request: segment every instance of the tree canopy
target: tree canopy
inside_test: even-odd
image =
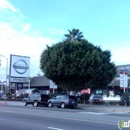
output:
[[[98,88],[107,86],[112,80],[114,77],[116,73],[116,69],[115,65],[111,60],[111,52],[108,50],[103,51],[99,46],[95,46],[91,43],[84,39],[85,40],[78,41],[72,40],[67,40],[55,44],[50,47],[48,45],[47,47],[42,53],[40,59],[40,67],[41,69],[44,73],[46,77],[50,79],[60,87],[66,90],[80,90],[86,88]]]
[[[68,30],[69,32],[69,34],[65,34],[65,36],[67,39],[65,40],[72,41],[81,41],[82,40],[84,36],[82,35],[82,31],[81,33],[79,29],[72,29],[72,31]]]

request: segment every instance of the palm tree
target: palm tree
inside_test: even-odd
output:
[[[78,30],[80,29],[72,29],[72,31],[68,30],[69,32],[69,34],[65,34],[65,36],[67,39],[65,40],[74,41],[79,41],[84,40],[81,38],[85,37],[81,34],[83,33]]]

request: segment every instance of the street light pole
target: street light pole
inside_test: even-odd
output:
[[[29,77],[28,89],[30,90],[30,79]]]
[[[27,79],[28,83],[28,89],[30,89],[30,77],[25,78]]]
[[[6,94],[7,86],[7,81],[8,69],[8,58],[3,55],[0,54],[0,56],[5,58],[6,60],[6,81],[5,94],[5,103],[6,101],[6,96],[7,92]]]

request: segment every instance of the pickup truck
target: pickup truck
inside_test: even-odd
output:
[[[116,104],[120,104],[121,100],[121,97],[119,96],[110,96],[108,97],[104,96],[103,98],[103,102],[104,101],[106,105]]]
[[[121,101],[121,97],[120,96],[114,97],[110,96],[108,97],[103,97],[103,100],[107,102],[117,102]]]
[[[48,104],[47,103],[50,98],[48,95],[39,93],[35,93],[33,94],[32,94],[26,98],[23,99],[23,105],[26,106],[29,104],[31,104],[35,107],[39,106],[40,105],[48,106]]]

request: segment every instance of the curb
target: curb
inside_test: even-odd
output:
[[[9,105],[5,102],[0,102],[0,105]]]
[[[95,108],[87,108],[77,107],[77,109],[86,110],[90,110],[94,111],[92,110],[97,111],[103,111],[117,113],[130,113],[130,110],[121,110],[113,109],[109,109]]]

